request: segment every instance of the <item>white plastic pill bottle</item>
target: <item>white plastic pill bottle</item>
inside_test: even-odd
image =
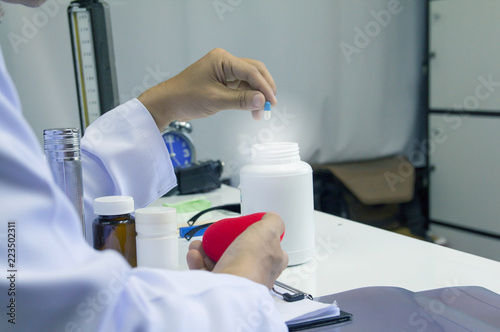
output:
[[[289,266],[301,264],[306,262],[313,258],[315,245],[315,236],[313,216],[314,207],[312,169],[310,165],[300,159],[298,143],[285,142],[281,143],[269,143],[252,145],[252,162],[241,169],[240,174],[241,206],[243,215],[259,212],[277,212],[285,222],[285,234],[282,242],[282,246],[289,256]]]
[[[176,213],[176,209],[171,207],[147,207],[135,210],[136,226],[137,267],[150,267],[168,269],[176,269],[179,264],[179,256]]]

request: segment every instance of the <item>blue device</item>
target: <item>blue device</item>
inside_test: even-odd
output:
[[[189,123],[175,122],[170,125],[165,133],[162,135],[170,155],[171,160],[174,168],[181,168],[190,166],[196,161],[196,152],[192,140],[186,132],[191,130]]]

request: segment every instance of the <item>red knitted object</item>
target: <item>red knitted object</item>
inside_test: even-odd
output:
[[[256,213],[245,216],[223,219],[218,221],[207,228],[203,236],[202,245],[206,255],[214,261],[217,262],[230,244],[244,231],[252,224],[262,219],[265,213]],[[281,236],[280,240],[282,240],[284,233]]]

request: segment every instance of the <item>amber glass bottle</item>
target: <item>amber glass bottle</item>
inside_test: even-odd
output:
[[[111,249],[115,250],[122,254],[132,267],[137,267],[136,248],[136,240],[135,219],[131,214],[134,210],[134,202],[132,197],[128,196],[107,196],[95,199],[94,204],[94,213],[99,216],[93,221],[93,242],[94,248],[98,250]]]

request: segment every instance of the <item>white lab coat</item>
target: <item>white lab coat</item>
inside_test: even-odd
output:
[[[141,268],[132,269],[118,253],[109,250],[104,252],[95,251],[83,239],[77,214],[70,203],[56,185],[42,156],[41,148],[34,134],[22,115],[19,101],[0,52],[0,301],[0,331],[120,331],[285,331],[286,327],[275,308],[268,290],[263,286],[240,277],[210,273],[205,271],[188,271],[180,272]],[[82,143],[87,230],[89,234],[93,199],[98,196],[124,194],[133,196],[137,208],[145,206],[175,185],[175,178],[166,148],[151,116],[139,101],[135,99],[107,113],[88,128]],[[7,222],[16,223],[15,244],[16,250],[14,296],[9,295],[13,291],[7,264]],[[15,299],[16,310],[15,325],[8,322],[9,300]]]

